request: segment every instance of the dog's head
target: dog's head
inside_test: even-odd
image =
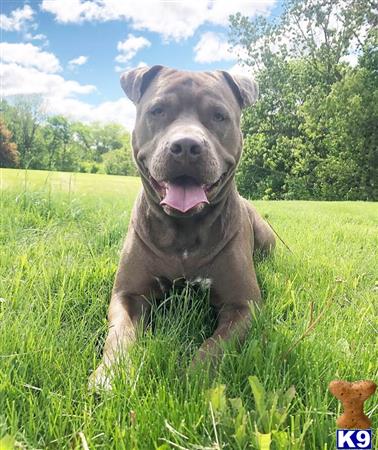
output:
[[[253,104],[257,97],[258,91],[256,83],[247,77],[233,76],[226,72],[220,71],[199,73],[174,70],[160,66],[137,68],[121,75],[121,84],[126,94],[134,103],[137,109],[136,122],[132,137],[134,157],[141,174],[144,186],[154,201],[160,204],[167,214],[181,217],[192,216],[203,210],[208,203],[216,203],[226,193],[242,151],[242,138],[240,128],[240,118],[242,109]]]

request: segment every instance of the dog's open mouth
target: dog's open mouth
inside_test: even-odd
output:
[[[160,204],[168,206],[183,213],[185,213],[202,203],[210,203],[209,198],[211,199],[212,194],[220,184],[226,175],[225,172],[214,184],[199,184],[194,178],[187,176],[181,176],[169,181],[159,182],[150,176],[151,182],[161,199]]]

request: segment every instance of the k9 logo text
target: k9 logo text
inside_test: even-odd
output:
[[[372,433],[371,429],[362,430],[340,429],[336,431],[337,445],[337,450],[348,449],[372,449]]]

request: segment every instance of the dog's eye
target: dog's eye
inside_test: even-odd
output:
[[[223,113],[217,112],[215,113],[214,113],[213,117],[214,121],[219,122],[223,121],[227,118],[222,114]]]
[[[160,116],[164,114],[164,109],[162,107],[156,106],[158,107],[155,107],[150,110],[150,114],[154,116]]]

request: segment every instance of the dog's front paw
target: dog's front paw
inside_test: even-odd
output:
[[[98,391],[103,390],[110,391],[112,388],[112,372],[111,368],[107,366],[102,362],[93,373],[89,376],[88,386],[89,390],[94,391]]]

